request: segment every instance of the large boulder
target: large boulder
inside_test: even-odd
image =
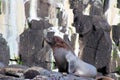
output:
[[[89,16],[83,15],[81,16],[82,15],[78,16],[76,20],[75,25],[76,28],[78,33],[79,33],[80,41],[80,52],[79,57],[83,59],[85,61],[91,64],[92,64],[98,68],[96,69],[100,69],[98,70],[104,74],[109,73],[110,68],[109,63],[110,65],[111,53],[112,45],[110,37],[110,27],[105,19],[99,16]]]
[[[5,39],[3,38],[1,32],[0,34],[0,67],[3,67],[3,65],[8,65],[9,63],[10,56],[9,53],[9,46],[8,48],[7,43]]]
[[[35,21],[35,20],[31,22],[31,27],[30,29],[26,29],[20,36],[20,51],[19,49],[20,53],[19,51],[21,58],[21,59],[24,65],[31,66],[35,66],[33,65],[40,66],[41,66],[45,68],[48,68],[47,64],[49,64],[45,61],[50,61],[50,57],[48,56],[52,55],[48,53],[49,49],[50,49],[49,46],[45,45],[44,47],[44,37],[43,30],[47,27],[51,26],[50,24],[44,21]],[[50,64],[49,67],[50,69]],[[47,59],[49,60],[46,60]]]
[[[101,0],[79,0],[81,1],[76,0],[72,1],[70,0],[72,5],[70,6],[73,8],[74,18],[74,25],[76,29],[76,32],[79,33],[80,47],[79,57],[81,58],[85,61],[89,63],[95,65],[99,72],[101,72],[103,75],[109,73],[110,69],[110,67],[111,53],[112,45],[110,37],[110,31],[111,29],[108,23],[103,16],[104,12],[108,8],[106,4],[108,2],[106,1],[102,2]],[[89,11],[87,15],[85,14],[84,13],[89,4],[90,6]]]

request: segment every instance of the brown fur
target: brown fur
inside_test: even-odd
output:
[[[54,36],[52,41],[47,40],[48,44],[50,41],[50,43],[54,43],[54,45],[49,45],[51,46],[53,50],[57,48],[64,48],[68,50],[70,50],[68,49],[72,50],[73,53],[73,50],[71,46],[64,41],[64,40],[57,36]]]

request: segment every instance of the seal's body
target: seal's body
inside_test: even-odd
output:
[[[79,59],[74,53],[72,49],[64,40],[59,37],[55,36],[47,38],[46,39],[47,43],[50,45],[53,50],[53,54],[56,62],[56,66],[57,65],[60,72],[66,72],[70,74],[73,74],[79,76],[91,77],[95,77],[97,75],[97,71],[95,67],[90,64],[87,63]]]

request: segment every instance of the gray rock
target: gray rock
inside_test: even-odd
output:
[[[0,73],[0,80],[25,80],[22,78],[17,78],[9,76],[1,75]]]
[[[50,80],[47,76],[39,75],[36,76],[36,77],[31,80]]]
[[[43,68],[39,67],[32,67],[28,69],[24,72],[24,75],[25,79],[32,79],[38,75],[49,76],[50,75],[50,71],[47,70]]]
[[[81,15],[83,14],[79,15],[75,18],[74,23],[75,29],[76,27],[76,32],[80,34],[80,36],[84,35],[88,33],[93,29],[92,23],[91,20],[92,22],[92,17],[91,16]]]
[[[5,66],[1,61],[0,63],[0,68],[6,67]]]
[[[37,3],[37,15],[38,17],[42,17],[43,18],[48,17],[48,14],[50,6],[49,2],[46,0],[38,0]],[[25,12],[26,18],[29,18],[30,17],[29,13],[30,9],[30,1],[27,1],[25,4]]]
[[[98,70],[104,74],[109,73],[110,67],[108,64],[110,63],[110,60],[111,56],[110,58],[111,53],[112,45],[110,37],[110,27],[103,17],[97,16],[93,16],[79,15],[75,23],[75,26],[80,37],[80,48],[81,52],[79,54],[80,59],[82,57],[83,60],[91,64],[92,64],[98,68],[96,69],[100,69],[101,70]]]
[[[2,68],[0,68],[0,80],[24,80],[24,76],[23,75],[24,71],[28,68],[27,66],[19,65],[8,65],[10,66],[6,66]]]
[[[63,78],[66,80],[96,80],[92,78],[81,77],[78,77],[73,75],[68,75]]]
[[[41,66],[48,69],[51,69],[51,65],[50,58],[51,54],[49,52],[50,49],[48,45],[45,44],[44,46],[44,43],[43,30],[51,26],[51,23],[50,25],[47,19],[46,21],[46,17],[48,17],[49,10],[50,6],[51,6],[49,2],[45,0],[38,0],[37,3],[37,16],[42,19],[38,21],[36,20],[34,20],[28,21],[28,25],[29,29],[26,29],[20,36],[20,47],[19,52],[21,59],[23,63],[23,65],[32,66]],[[30,17],[29,12],[28,14],[30,6],[30,1],[29,1],[25,3],[25,10],[26,10],[25,14],[27,19]]]
[[[29,28],[33,30],[43,30],[51,26],[53,25],[49,24],[49,22],[44,20],[36,21],[38,20],[32,20],[29,24]]]
[[[28,1],[24,4],[25,8],[25,15],[27,19],[30,15],[29,16],[30,5],[30,1]]]
[[[103,4],[101,0],[96,0],[92,3],[90,11],[90,15],[98,15],[102,16],[103,14]]]
[[[23,65],[32,66],[42,66],[42,67],[50,69],[50,64],[52,63],[49,63],[50,59],[50,55],[51,55],[49,52],[50,47],[46,45],[44,47],[44,45],[43,30],[33,30],[29,29],[31,30],[26,30],[25,32],[21,34],[20,39],[20,52],[19,52],[21,56],[21,59],[23,63]],[[49,62],[46,62],[47,61]]]
[[[5,68],[1,68],[0,73],[1,71],[4,76],[8,76],[18,78],[23,78],[23,74],[24,72],[28,67],[20,65],[11,65],[7,66],[3,67]]]
[[[38,9],[37,13],[38,17],[42,17],[43,18],[48,17],[49,13],[49,9],[51,5],[50,4],[48,0],[38,0],[37,6],[38,4]]]
[[[2,62],[1,67],[3,63],[3,65],[8,65],[9,63],[10,56],[9,53],[9,46],[8,48],[7,43],[5,39],[3,38],[1,32],[0,35],[0,62]]]

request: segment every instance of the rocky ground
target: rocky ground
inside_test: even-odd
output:
[[[73,75],[67,74],[63,74],[58,72],[52,71],[50,71],[41,67],[34,67],[36,66],[32,67],[28,67],[20,65],[14,65],[4,66],[4,68],[1,64],[0,67],[1,65],[0,72],[0,80],[96,80],[92,78],[78,77]]]

